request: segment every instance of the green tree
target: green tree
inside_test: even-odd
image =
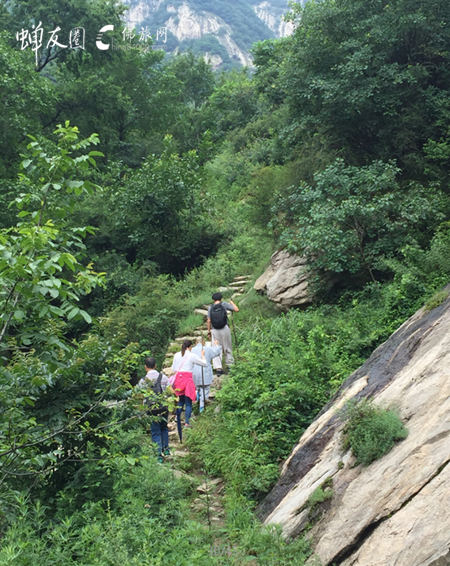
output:
[[[222,76],[209,100],[205,110],[214,120],[213,138],[219,139],[235,128],[242,128],[253,118],[257,110],[257,104],[254,86],[249,78],[246,69],[238,71],[235,70]]]
[[[203,170],[199,163],[199,158],[194,150],[180,156],[174,153],[169,136],[165,142],[165,147],[161,156],[150,155],[139,170],[127,174],[111,196],[111,204],[114,215],[111,219],[114,223],[113,245],[115,249],[126,254],[131,262],[135,260],[154,260],[166,271],[181,273],[188,267],[193,267],[199,256],[208,255],[215,247],[218,235],[208,216],[208,202],[202,186],[203,180]]]
[[[298,4],[292,9],[298,21],[292,44],[284,65],[284,84],[294,121],[303,131],[319,133],[329,140],[330,145],[343,150],[350,160],[363,164],[374,159],[388,160],[395,158],[408,174],[417,178],[423,175],[423,159],[422,146],[427,139],[438,140],[447,133],[450,122],[449,78],[450,4],[439,0],[420,2],[416,0],[326,0],[322,2],[308,2],[303,9]]]
[[[23,171],[20,175],[20,192],[14,203],[19,210],[17,226],[0,230],[0,317],[1,323],[0,344],[4,351],[11,348],[4,343],[9,335],[21,347],[29,347],[39,351],[45,360],[58,355],[58,350],[63,346],[58,321],[81,317],[90,322],[90,316],[77,305],[81,297],[101,282],[101,277],[82,263],[84,247],[83,238],[88,231],[93,231],[88,227],[69,227],[67,217],[75,206],[75,197],[83,193],[90,194],[99,188],[91,184],[89,180],[80,178],[95,161],[93,157],[103,155],[95,150],[85,154],[81,152],[90,145],[99,143],[95,134],[84,140],[78,140],[78,129],[66,123],[65,127],[59,126],[55,132],[59,140],[54,152],[48,150],[31,135],[32,142],[28,145],[29,155],[22,162]]]
[[[303,183],[294,190],[289,190],[287,196],[279,196],[275,209],[278,216],[272,225],[281,228],[281,242],[293,252],[307,256],[314,267],[333,272],[368,273],[375,282],[373,270],[381,256],[393,254],[414,238],[425,240],[427,231],[429,236],[443,218],[444,207],[441,193],[431,188],[426,189],[415,182],[402,187],[397,178],[401,170],[392,163],[375,162],[365,167],[347,167],[342,159],[337,159],[335,163],[316,175],[314,187]]]
[[[134,50],[128,51],[114,51],[111,57],[106,57],[103,62],[85,53],[72,53],[56,74],[57,80],[58,102],[53,120],[70,120],[80,125],[81,132],[85,135],[93,131],[97,132],[101,140],[100,148],[105,156],[103,160],[106,164],[112,159],[121,159],[131,166],[138,167],[151,149],[159,150],[168,119],[169,123],[174,112],[170,106],[175,97],[171,92],[175,81],[156,68],[162,57],[162,53],[152,52],[141,54]],[[152,142],[152,136],[157,136],[158,143]]]
[[[34,73],[34,60],[30,53],[19,52],[10,47],[8,43],[11,39],[10,35],[4,32],[0,36],[0,97],[2,108],[0,115],[0,178],[14,178],[17,174],[19,144],[25,140],[28,131],[39,132],[41,124],[41,116],[52,113],[55,103],[52,83],[46,78]]]
[[[170,105],[167,109],[165,123],[166,132],[171,133],[180,153],[195,149],[201,144],[204,133],[214,125],[214,121],[210,115],[204,111],[205,104],[214,91],[215,83],[215,78],[210,65],[206,62],[202,56],[195,56],[191,51],[177,55],[164,68],[164,81],[160,88],[164,88],[164,94],[161,98],[161,102],[166,99],[165,105],[170,99]]]

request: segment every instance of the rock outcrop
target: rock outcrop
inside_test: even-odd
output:
[[[172,3],[167,0],[123,0],[129,9],[124,16],[127,27],[139,29],[148,27],[154,36],[159,27],[165,27],[180,42],[187,40],[198,40],[205,36],[214,36],[217,40],[226,50],[231,60],[244,66],[253,67],[252,58],[249,52],[250,45],[234,39],[236,35],[242,35],[240,25],[238,34],[234,27],[236,23],[233,19],[225,21],[226,17],[221,11],[222,18],[217,14],[212,6],[208,4],[208,11],[201,9],[202,3],[185,0],[181,3]],[[283,22],[283,16],[288,10],[288,1],[273,3],[269,0],[262,0],[259,5],[250,4],[255,14],[253,20],[247,23],[251,27],[258,18],[263,21],[276,37],[284,37],[293,33],[294,29],[292,22]],[[207,54],[214,68],[218,68],[223,62],[223,51]],[[178,45],[175,49],[172,42],[172,51],[177,53]],[[267,39],[267,35],[259,39]],[[240,24],[247,25],[242,20]]]
[[[205,52],[204,57],[205,61],[211,65],[213,69],[213,70],[217,70],[219,68],[223,61],[222,59],[219,55],[215,54],[210,54],[209,52]]]
[[[188,4],[183,3],[166,22],[166,28],[170,31],[181,41],[187,39],[196,39],[206,34],[216,34],[223,24],[217,17],[212,14],[206,13],[198,14],[193,11]]]
[[[311,493],[332,477],[334,495],[308,534],[312,537],[315,556],[309,563],[314,564],[317,556],[323,566],[444,566],[450,564],[450,507],[448,503],[450,492],[450,342],[450,298],[431,312],[419,311],[377,349],[362,367],[352,374],[304,434],[283,467],[280,479],[259,510],[266,523],[280,523],[286,536],[298,536],[312,519],[306,503]],[[409,431],[408,437],[394,446],[390,452],[367,467],[355,466],[353,456],[341,453],[341,436],[342,424],[339,412],[347,399],[371,396],[376,403],[396,405]]]
[[[259,5],[253,6],[256,14],[274,33],[277,38],[290,36],[294,31],[294,26],[292,22],[286,22],[283,20],[283,16],[286,10],[275,9],[269,0],[263,0]]]
[[[257,280],[254,285],[254,289],[261,293],[266,293],[268,298],[275,303],[283,310],[293,307],[305,307],[312,303],[312,297],[308,291],[307,271],[306,259],[301,257],[289,254],[286,250],[279,250],[271,256],[271,263],[267,270]]]
[[[139,0],[136,2],[124,2],[129,4],[129,10],[125,14],[126,21],[127,23],[127,27],[134,28],[139,28],[142,22],[147,21],[150,15],[158,9],[164,0]]]

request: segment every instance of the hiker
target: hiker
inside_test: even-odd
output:
[[[168,418],[169,414],[167,406],[158,406],[161,404],[146,397],[143,404],[150,405],[155,405],[155,407],[149,409],[148,413],[154,417],[151,423],[151,433],[152,441],[158,445],[158,460],[161,464],[164,460],[164,456],[170,455],[169,445],[168,422]],[[146,372],[146,376],[139,381],[138,388],[152,388],[155,395],[160,395],[167,389],[169,393],[174,394],[173,390],[167,377],[163,373],[156,370],[156,360],[152,357],[147,357],[144,363]]]
[[[234,358],[232,354],[232,344],[230,328],[228,324],[227,311],[239,312],[239,309],[233,301],[227,302],[222,302],[222,294],[218,292],[212,295],[213,304],[208,308],[207,321],[208,335],[213,341],[217,340],[222,349],[222,351],[219,356],[213,358],[213,365],[217,375],[219,376],[223,374],[222,361],[222,352],[224,353],[227,366],[234,364]]]
[[[204,337],[197,337],[197,345],[192,349],[192,353],[200,356],[203,349],[205,360],[208,365],[204,368],[195,365],[193,372],[193,379],[197,389],[197,396],[200,401],[200,412],[204,410],[205,401],[209,398],[210,388],[213,381],[213,372],[211,364],[211,360],[212,360],[221,353],[222,349],[217,340],[215,342],[215,346],[204,346],[205,342]]]
[[[179,401],[177,411],[177,421],[179,422],[181,413],[186,404],[185,417],[185,427],[190,427],[190,419],[192,412],[192,402],[196,400],[196,390],[193,378],[193,370],[195,365],[206,367],[207,365],[204,353],[200,357],[191,352],[193,344],[191,340],[184,340],[181,348],[181,352],[177,352],[174,357],[172,365],[172,370],[176,372],[173,384],[174,393],[179,397]]]

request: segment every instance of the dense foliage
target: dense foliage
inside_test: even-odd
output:
[[[282,226],[281,241],[291,251],[308,257],[312,266],[331,272],[363,273],[366,269],[375,282],[373,271],[376,266],[380,267],[380,258],[388,256],[412,241],[427,241],[427,232],[431,235],[445,217],[443,213],[448,204],[434,188],[426,188],[411,182],[402,187],[395,178],[402,171],[392,163],[373,162],[369,167],[346,167],[342,158],[315,175],[313,188],[302,182],[297,189],[291,190],[286,198],[280,197],[274,209],[281,218],[278,223],[274,220],[272,224]]]
[[[436,293],[450,280],[449,107],[450,6],[438,0],[326,0],[291,8],[297,31],[288,39],[272,40],[253,10],[254,3],[214,2],[214,7],[234,26],[236,43],[248,48],[255,38],[264,40],[252,48],[256,69],[216,74],[196,51],[170,58],[155,50],[98,50],[94,44],[99,29],[108,22],[116,27],[107,40],[122,42],[122,4],[97,0],[0,2],[0,196],[0,295],[2,364],[0,370],[0,564],[205,564],[216,564],[208,549],[217,541],[238,548],[238,556],[221,556],[223,564],[304,564],[309,551],[303,539],[287,544],[277,529],[262,529],[251,510],[277,480],[279,467],[301,434],[348,375],[418,307],[435,308],[446,295]],[[160,366],[169,343],[179,331],[187,334],[203,320],[192,311],[210,301],[211,293],[241,275],[260,276],[275,248],[281,245],[306,256],[316,292],[314,304],[306,310],[280,314],[266,298],[247,292],[234,319],[237,339],[236,360],[217,398],[217,413],[208,408],[196,420],[189,441],[191,455],[184,467],[202,478],[208,473],[226,479],[224,524],[217,528],[189,508],[197,484],[156,463],[147,432],[150,422],[134,384],[143,373],[142,358],[152,353]],[[404,433],[393,416],[365,410],[374,418],[355,433],[357,457],[364,463],[391,444],[383,431],[381,450],[372,434],[389,429],[397,439]],[[50,31],[60,27],[60,42],[74,27],[86,28],[86,50],[47,45]],[[22,48],[15,32],[30,30],[41,20],[46,38],[39,52]],[[213,51],[211,36],[202,43]],[[357,443],[368,437],[369,450]],[[163,17],[167,2],[154,17]],[[213,5],[197,1],[202,10]],[[137,35],[129,45],[140,46]]]
[[[392,409],[386,409],[375,405],[369,401],[365,399],[358,402],[349,402],[346,407],[345,414],[345,426],[343,430],[343,450],[351,449],[357,463],[368,465],[391,450],[396,441],[406,438],[408,432],[397,413]]]

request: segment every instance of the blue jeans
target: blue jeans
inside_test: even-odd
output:
[[[153,443],[158,444],[159,454],[163,454],[164,450],[169,447],[169,436],[167,424],[168,422],[168,412],[167,412],[160,416],[157,420],[151,422],[151,434]]]
[[[176,413],[177,411],[177,416],[181,415],[181,413],[183,410],[184,405],[186,405],[185,414],[185,421],[188,425],[189,423],[192,412],[192,400],[188,397],[185,395],[180,395],[179,398],[178,407]]]

